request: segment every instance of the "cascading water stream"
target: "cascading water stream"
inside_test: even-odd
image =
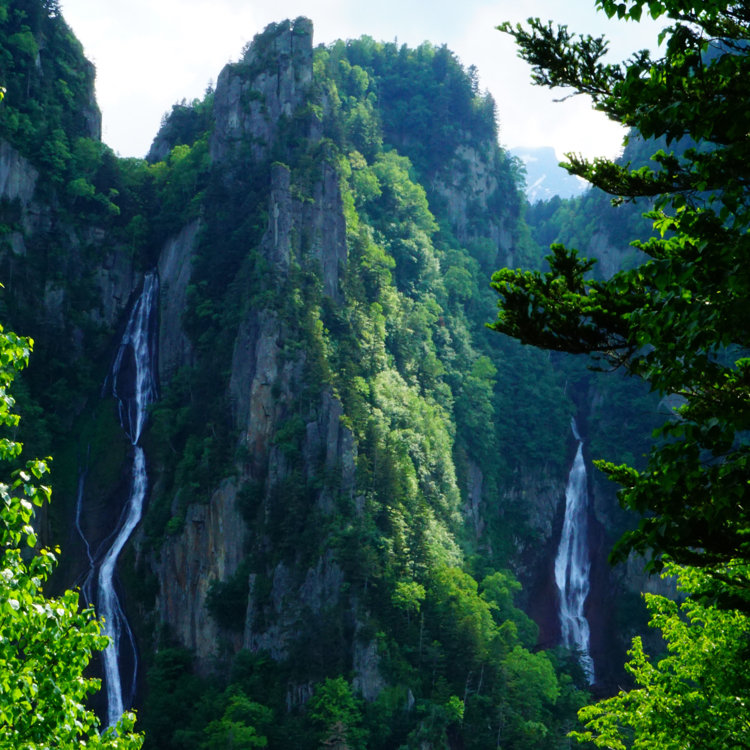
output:
[[[117,400],[121,424],[133,447],[133,458],[131,488],[128,500],[121,513],[111,544],[102,557],[98,573],[97,613],[104,621],[104,633],[110,637],[110,643],[103,653],[104,675],[107,698],[107,727],[116,724],[123,712],[133,701],[138,663],[133,636],[116,592],[114,580],[117,560],[124,546],[141,518],[147,490],[147,477],[144,451],[138,443],[147,417],[147,408],[156,398],[155,364],[156,340],[156,305],[158,293],[158,278],[154,272],[145,277],[143,291],[134,306],[123,335],[112,369],[112,392]],[[125,681],[121,672],[121,663],[123,636],[132,648],[132,672]]]
[[[588,505],[587,476],[583,453],[583,442],[577,430],[576,422],[572,418],[571,425],[574,436],[578,443],[577,450],[566,488],[566,507],[562,533],[555,563],[555,579],[559,595],[559,610],[563,645],[578,652],[581,663],[590,685],[595,681],[594,663],[590,653],[590,628],[584,613],[584,605],[590,589],[589,579],[590,563],[587,542],[587,519]]]
[[[78,480],[77,495],[75,517],[75,526],[77,531],[83,542],[89,567],[85,577],[81,586],[84,604],[89,605],[92,601],[91,587],[95,572],[95,559],[92,553],[90,545],[84,533],[81,523],[81,519],[83,508],[84,491],[88,467],[88,456],[87,458],[87,464],[85,468],[80,471]]]

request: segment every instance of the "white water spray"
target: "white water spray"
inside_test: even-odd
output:
[[[97,612],[104,621],[104,633],[110,637],[110,643],[103,653],[104,675],[107,697],[107,726],[115,725],[134,697],[138,663],[134,640],[114,585],[115,567],[120,553],[141,518],[147,491],[147,475],[144,451],[138,444],[147,415],[147,407],[156,399],[155,366],[155,313],[159,279],[152,273],[145,277],[143,290],[132,311],[123,335],[112,370],[112,391],[118,402],[120,422],[133,447],[133,463],[130,495],[119,519],[112,543],[104,555],[99,568]],[[132,649],[132,672],[125,683],[121,670],[122,645],[125,640]]]
[[[574,436],[578,443],[576,455],[570,472],[566,489],[566,507],[562,533],[555,564],[555,579],[559,595],[559,610],[563,645],[578,652],[581,664],[590,684],[595,680],[594,662],[590,654],[590,628],[584,613],[584,605],[590,589],[589,579],[590,565],[587,543],[587,518],[588,504],[587,477],[582,448],[583,443],[573,418],[571,425]]]

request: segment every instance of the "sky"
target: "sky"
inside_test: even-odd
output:
[[[303,15],[313,19],[315,45],[367,35],[379,41],[396,41],[416,47],[426,40],[438,45],[447,44],[465,66],[474,65],[478,68],[481,88],[490,91],[498,105],[500,141],[506,148],[552,146],[561,159],[566,152],[612,157],[620,151],[623,130],[590,108],[590,102],[583,96],[555,103],[564,92],[554,92],[531,85],[529,66],[517,57],[512,38],[494,29],[502,21],[520,22],[531,15],[565,24],[577,32],[608,35],[613,59],[621,60],[640,48],[656,49],[657,24],[609,21],[594,9],[594,0],[412,0],[168,0],[61,0],[62,13],[97,69],[97,99],[103,115],[103,140],[121,156],[145,156],[162,118],[175,102],[202,97],[208,85],[214,83],[225,63],[239,59],[243,46],[272,22]]]

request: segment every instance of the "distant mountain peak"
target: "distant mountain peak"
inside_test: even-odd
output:
[[[509,151],[522,161],[526,169],[526,186],[525,190],[528,200],[533,203],[542,200],[548,200],[557,195],[562,198],[574,197],[580,194],[587,188],[587,184],[579,178],[572,176],[559,166],[559,160],[556,155],[554,148],[547,146],[540,147],[516,147]]]

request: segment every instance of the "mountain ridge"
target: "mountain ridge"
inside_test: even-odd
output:
[[[539,146],[535,147],[515,147],[510,149],[510,153],[524,164],[526,176],[526,182],[525,193],[530,203],[541,201],[548,201],[556,196],[563,199],[573,198],[582,194],[587,188],[586,183],[579,179],[569,174],[562,168],[553,148],[548,146]]]
[[[157,265],[162,286],[159,347],[160,399],[153,407],[146,441],[151,487],[146,516],[120,561],[120,574],[148,676],[140,675],[141,714],[152,747],[202,746],[216,716],[231,724],[234,695],[263,707],[244,716],[274,746],[313,746],[333,735],[336,719],[315,719],[316,696],[327,695],[338,711],[359,695],[366,700],[346,720],[351,745],[376,747],[421,746],[494,747],[500,726],[507,732],[506,747],[553,746],[568,728],[584,682],[573,658],[557,651],[537,651],[536,626],[518,605],[523,600],[555,643],[554,601],[527,598],[544,587],[546,562],[559,532],[570,444],[567,421],[596,390],[572,366],[520,348],[484,331],[495,306],[486,282],[496,265],[540,262],[527,230],[515,163],[497,144],[494,101],[473,92],[470,79],[448,48],[425,44],[414,50],[365,38],[315,48],[309,19],[272,24],[221,76],[203,100],[175,107],[155,139],[149,160],[119,160],[85,129],[55,135],[56,162],[47,143],[7,146],[8,199],[19,201],[18,216],[8,211],[1,269],[29,286],[7,285],[11,323],[23,332],[41,332],[27,406],[44,410],[31,446],[61,442],[60,510],[49,521],[49,536],[63,538],[81,476],[85,538],[102,542],[128,484],[120,462],[126,451],[101,385],[118,331],[147,270]],[[61,574],[75,580],[86,560],[75,538]],[[611,496],[597,488],[595,516],[612,519]],[[522,593],[511,568],[528,584]],[[568,375],[580,385],[569,395]]]

